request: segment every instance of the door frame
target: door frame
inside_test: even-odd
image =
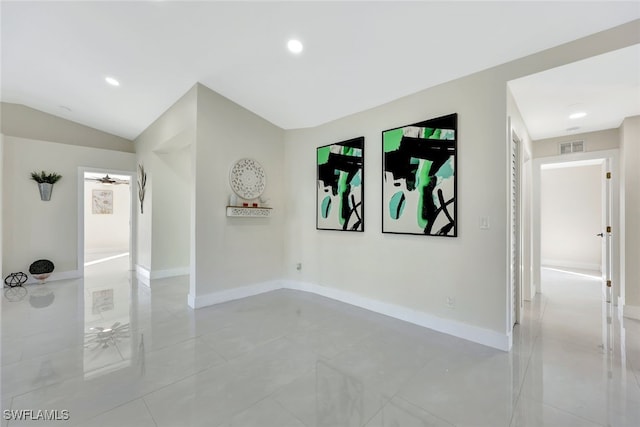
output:
[[[542,166],[545,165],[600,160],[605,164],[608,162],[612,176],[610,184],[611,191],[610,206],[605,203],[602,204],[603,218],[605,217],[605,210],[609,209],[612,229],[611,246],[611,270],[609,274],[612,281],[613,300],[617,305],[619,297],[624,302],[624,290],[620,285],[620,228],[619,202],[620,198],[619,171],[619,149],[574,153],[533,159],[533,180],[532,184],[533,190],[532,206],[533,210],[532,221],[532,262],[533,276],[532,285],[537,293],[541,293],[541,179]],[[602,174],[603,185],[606,185],[606,177]]]
[[[77,214],[78,218],[77,222],[78,226],[77,235],[77,267],[81,277],[84,277],[84,256],[85,244],[84,240],[85,212],[85,182],[84,177],[85,173],[95,173],[127,176],[130,180],[130,215],[129,228],[129,271],[134,270],[135,263],[134,256],[136,249],[135,245],[136,217],[135,213],[136,203],[135,192],[133,187],[137,181],[137,172],[131,171],[78,166],[77,183],[77,201],[78,199]]]
[[[510,166],[514,163],[510,159],[509,176],[509,236],[508,240],[509,262],[509,290],[508,292],[509,300],[508,304],[509,308],[508,314],[509,320],[509,333],[515,325],[521,323],[521,313],[523,305],[523,294],[522,289],[523,277],[523,229],[522,206],[522,183],[523,147],[522,140],[513,128],[509,118],[509,127],[510,131],[509,140],[509,151],[511,158],[515,157],[515,171]],[[515,206],[511,195],[514,185],[515,187]],[[513,172],[515,172],[515,181],[513,177]]]

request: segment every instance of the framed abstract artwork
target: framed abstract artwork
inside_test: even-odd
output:
[[[334,230],[364,232],[364,136],[324,146],[317,148],[316,158],[317,162],[316,211],[316,229],[321,230]]]
[[[382,233],[418,234],[423,235],[457,237],[457,113],[381,132],[382,134],[383,157],[382,172]]]

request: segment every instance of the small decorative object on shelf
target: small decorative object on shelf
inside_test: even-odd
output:
[[[265,207],[249,207],[231,206],[227,206],[226,211],[226,215],[229,217],[260,217],[265,218],[271,216],[272,209]]]
[[[27,276],[25,273],[21,272],[15,272],[17,273],[12,273],[7,276],[4,280],[5,285],[12,288],[22,286],[27,280]]]
[[[53,172],[49,173],[44,171],[38,172],[31,172],[31,179],[37,182],[40,194],[41,200],[44,201],[49,201],[51,197],[53,185],[63,177],[58,174]]]
[[[29,272],[35,279],[40,280],[40,284],[44,284],[44,282],[51,274],[54,270],[55,266],[50,260],[43,259],[33,262],[29,268]]]

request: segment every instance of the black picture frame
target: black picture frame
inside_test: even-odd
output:
[[[457,112],[448,115],[382,131],[382,233],[454,237],[458,236],[457,218],[458,206],[457,190],[458,122]]]
[[[316,230],[363,232],[365,223],[364,210],[364,169],[365,151],[364,136],[362,136],[316,148]]]

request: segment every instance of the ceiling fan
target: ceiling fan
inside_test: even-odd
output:
[[[107,174],[103,177],[85,177],[85,181],[93,181],[98,182],[103,184],[112,185],[129,184],[129,181],[127,180],[116,178],[112,178]]]

